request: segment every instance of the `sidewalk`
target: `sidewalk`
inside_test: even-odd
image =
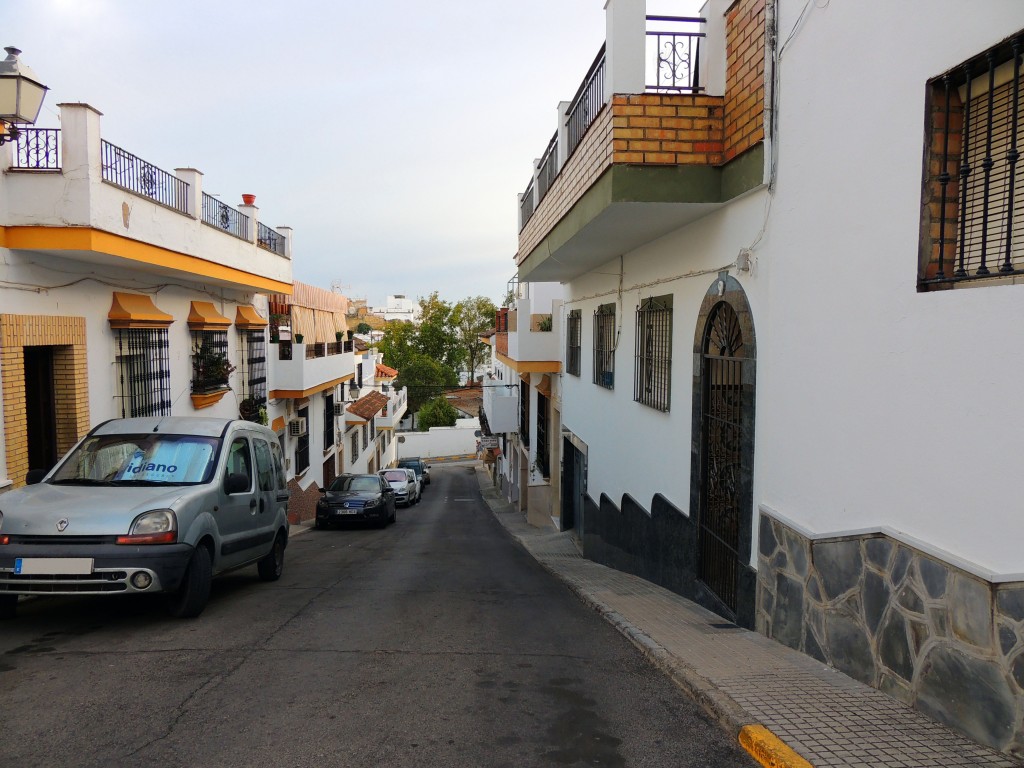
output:
[[[547,569],[602,615],[729,730],[738,734],[741,742],[761,764],[775,768],[854,766],[878,768],[934,768],[938,766],[1017,766],[1022,764],[987,748],[930,719],[885,694],[759,634],[735,626],[685,598],[632,575],[611,569],[583,558],[568,534],[533,528],[502,499],[481,466],[476,469],[483,498],[503,526]]]

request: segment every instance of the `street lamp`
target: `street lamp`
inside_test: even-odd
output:
[[[0,123],[4,129],[0,136],[0,144],[17,139],[19,133],[18,124],[34,124],[40,111],[45,94],[48,88],[40,82],[32,70],[17,59],[21,51],[14,47],[6,47],[7,58],[0,62]]]

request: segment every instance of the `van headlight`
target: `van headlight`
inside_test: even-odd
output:
[[[118,544],[162,544],[175,543],[177,539],[176,517],[173,511],[168,509],[160,509],[146,512],[140,515],[133,521],[127,536],[120,536],[116,539]]]

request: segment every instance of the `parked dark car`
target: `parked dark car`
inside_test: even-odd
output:
[[[408,457],[399,459],[397,466],[403,468],[409,468],[414,470],[420,482],[422,492],[423,487],[430,484],[430,465],[425,463],[420,457]]]
[[[396,510],[395,493],[386,480],[377,474],[344,474],[337,477],[328,487],[320,490],[325,495],[318,501],[314,526],[320,528],[356,522],[366,522],[375,523],[382,527],[396,521]]]

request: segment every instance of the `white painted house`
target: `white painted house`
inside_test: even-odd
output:
[[[1016,155],[1024,141],[1020,54],[1024,49],[1024,5],[1014,0],[990,0],[967,8],[950,0],[843,3],[710,0],[699,23],[647,18],[644,0],[608,0],[606,44],[556,128],[520,201],[519,279],[531,283],[561,282],[560,428],[548,448],[561,459],[561,521],[575,526],[588,557],[645,576],[881,689],[991,746],[1018,755],[1024,752],[1024,517],[1020,516],[1018,466],[1024,457],[1024,417],[1012,394],[1024,375],[1024,198]],[[658,62],[654,49],[678,54]]]

